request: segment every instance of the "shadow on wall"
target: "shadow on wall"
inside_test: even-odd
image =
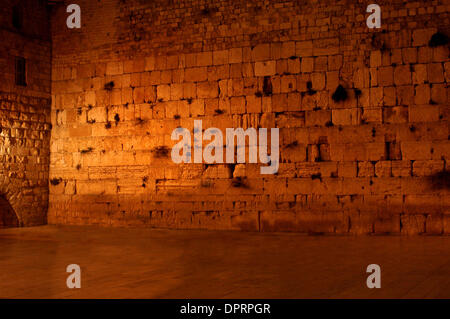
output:
[[[11,206],[4,196],[0,196],[0,228],[13,227],[19,227],[19,222],[16,214]]]

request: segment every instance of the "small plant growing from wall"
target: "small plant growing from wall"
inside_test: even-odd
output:
[[[218,11],[218,9],[216,8],[212,8],[207,7],[203,8],[200,12],[202,16],[209,16],[214,13]]]
[[[431,184],[433,189],[450,189],[450,172],[444,170],[442,171],[434,174],[430,176],[429,177]]]
[[[247,179],[244,177],[237,177],[233,178],[231,183],[232,187],[239,188],[248,188]]]
[[[169,152],[169,148],[166,146],[160,146],[153,148],[151,151],[153,154],[155,158],[164,158],[168,157]]]
[[[136,120],[136,125],[141,125],[145,123],[145,120],[140,117],[137,117]]]
[[[146,176],[144,176],[142,180],[142,187],[145,188],[146,186],[147,180],[148,182],[148,177]]]
[[[213,112],[215,112],[215,115],[220,115],[225,113],[224,110],[218,109],[217,109]]]
[[[211,13],[208,7],[205,7],[207,8],[203,8],[201,11],[201,14],[204,16],[206,16],[210,14]]]
[[[346,89],[341,85],[339,85],[336,89],[332,96],[333,101],[337,102],[336,103],[347,100],[348,96]]]
[[[51,185],[56,186],[58,185],[62,182],[62,178],[54,178],[50,180]]]
[[[309,81],[306,83],[307,87],[307,94],[311,96],[317,93],[317,91],[312,89],[312,83],[313,82]]]
[[[298,146],[298,141],[294,141],[290,143],[285,146],[285,149],[290,149],[294,148]]]
[[[273,91],[271,80],[270,76],[265,76],[263,82],[263,91],[265,96],[271,96]]]
[[[445,45],[449,43],[449,39],[448,36],[440,32],[438,32],[434,34],[433,35],[429,41],[428,46],[434,48],[436,47]]]
[[[114,117],[115,123],[116,127],[120,121],[120,118],[119,114],[116,113]]]
[[[85,154],[90,153],[94,150],[92,147],[88,147],[87,149],[84,149],[80,151],[81,154]]]
[[[111,81],[109,82],[104,85],[104,89],[108,91],[112,91],[112,89],[113,89],[115,85],[113,81]]]
[[[111,127],[111,122],[107,121],[109,122],[106,122],[105,127],[106,129],[110,129]]]
[[[380,34],[373,33],[371,40],[372,47],[373,49],[382,51],[382,52],[387,50],[387,47],[385,43],[381,38],[380,40]]]

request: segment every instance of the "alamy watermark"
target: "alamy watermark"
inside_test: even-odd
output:
[[[79,288],[77,289],[81,288],[81,269],[79,265],[77,264],[71,264],[66,267],[66,272],[71,274],[67,277],[66,284],[69,289]]]
[[[71,4],[67,7],[66,12],[71,14],[66,18],[66,24],[69,29],[77,29],[81,28],[81,7],[77,4]],[[367,27],[371,29],[376,28],[381,28],[381,9],[379,5],[375,4],[371,4],[367,6],[366,12],[371,14],[366,21]]]
[[[267,128],[259,128],[258,133],[255,128],[226,128],[225,153],[224,157],[224,136],[221,130],[217,128],[208,128],[203,133],[202,126],[202,120],[194,120],[194,132],[193,145],[190,131],[185,128],[178,128],[174,129],[171,135],[171,140],[180,140],[172,149],[171,156],[173,163],[192,163],[192,156],[194,163],[246,163],[246,149],[248,149],[248,163],[257,163],[259,158],[259,162],[267,165],[260,168],[261,174],[274,174],[278,172],[279,164],[279,128],[271,128],[270,133],[270,156],[268,153],[268,132]],[[212,141],[204,147],[203,149],[203,141]],[[248,146],[246,141],[248,138]]]
[[[369,266],[368,264],[366,271],[367,273],[371,273],[368,277],[366,281],[366,284],[369,289],[377,288],[381,288],[381,267],[377,264],[370,264]]]
[[[81,9],[79,5],[77,4],[71,4],[67,7],[66,12],[68,13],[72,13],[67,17],[66,22],[66,24],[69,29],[72,29],[77,28],[77,29],[81,28]]]

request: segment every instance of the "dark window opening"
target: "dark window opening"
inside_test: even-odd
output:
[[[16,85],[22,86],[26,86],[26,62],[25,58],[21,57],[16,57],[15,64],[15,81]]]
[[[22,10],[20,6],[17,5],[13,7],[12,19],[12,23],[15,29],[16,28],[17,30],[21,30],[23,26],[23,17]]]

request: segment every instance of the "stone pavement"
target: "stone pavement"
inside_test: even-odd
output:
[[[0,298],[450,298],[450,236],[360,236],[309,236],[292,233],[262,233],[219,231],[196,231],[131,228],[104,228],[93,226],[39,226],[41,227],[0,229]],[[366,267],[373,263],[381,265],[381,289],[368,289],[366,285]],[[68,264],[78,264],[81,268],[81,289],[67,289],[66,284]]]

